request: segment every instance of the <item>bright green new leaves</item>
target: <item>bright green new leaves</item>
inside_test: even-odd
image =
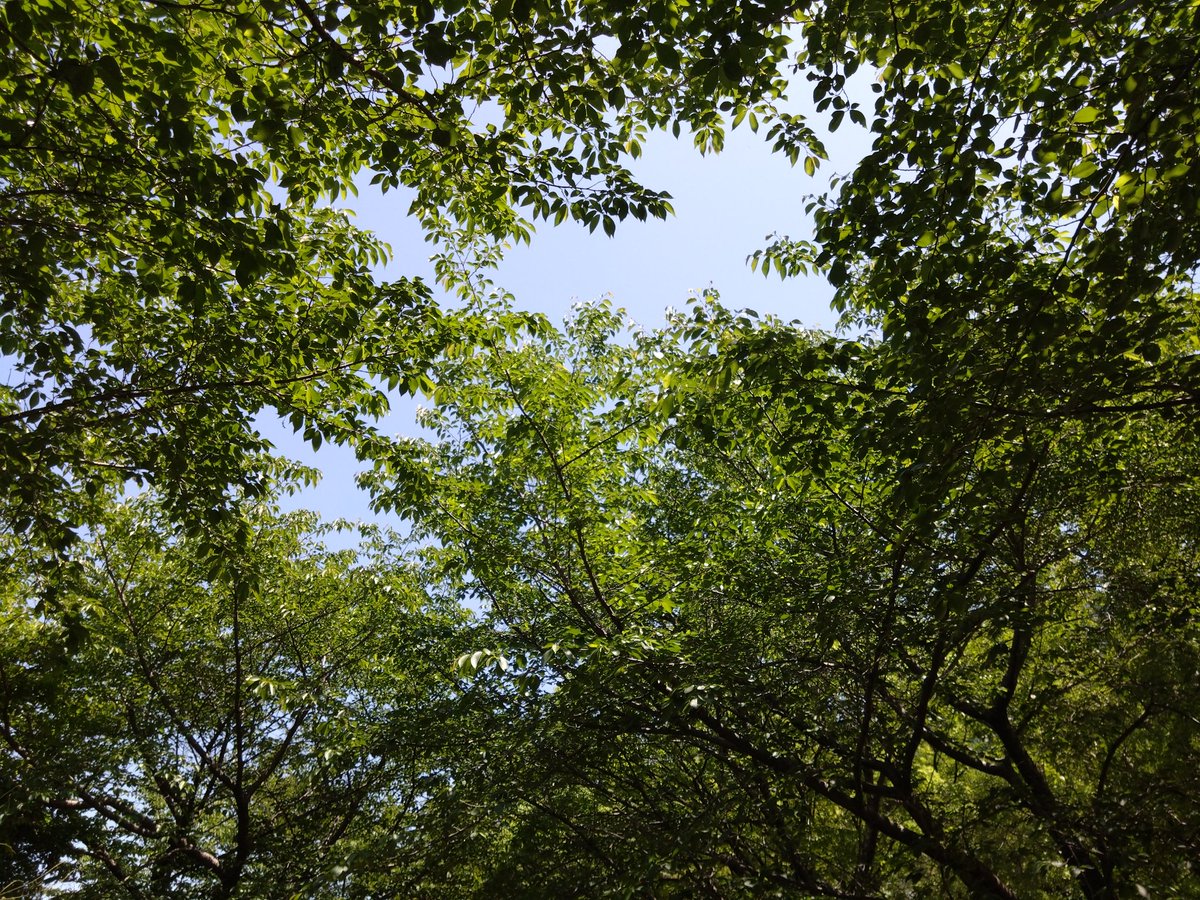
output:
[[[426,535],[439,539],[461,526],[465,543],[445,548],[450,570],[473,569],[478,580],[469,590],[471,602],[489,604],[513,578],[521,579],[531,567],[540,573],[539,583],[528,587],[538,612],[527,606],[509,625],[551,634],[556,624],[587,624],[586,641],[625,633],[625,626],[649,613],[639,590],[628,602],[614,598],[598,567],[626,559],[631,568],[625,577],[635,578],[637,562],[621,524],[636,514],[631,505],[652,502],[652,493],[630,495],[627,479],[656,430],[647,420],[644,399],[652,388],[641,369],[649,350],[611,345],[610,338],[621,326],[620,313],[600,306],[583,308],[565,335],[536,318],[514,336],[496,325],[476,335],[472,350],[461,350],[434,364],[436,406],[422,420],[447,442],[438,448],[416,440],[380,457],[370,483],[378,490],[376,503],[411,516]],[[487,312],[484,322],[504,322],[504,313]]]
[[[404,838],[436,783],[439,710],[450,694],[445,662],[455,652],[448,640],[458,615],[426,609],[426,598],[385,535],[369,536],[359,554],[325,552],[319,541],[328,531],[304,513],[282,517],[261,506],[211,532],[204,541],[183,537],[148,497],[111,510],[93,538],[78,547],[71,578],[56,574],[56,587],[87,633],[82,641],[33,608],[39,576],[6,577],[0,614],[0,738],[4,745],[0,817],[7,839],[0,853],[0,878],[26,880],[21,896],[46,896],[57,885],[69,885],[95,897],[361,896],[380,875],[411,877],[424,853]]]

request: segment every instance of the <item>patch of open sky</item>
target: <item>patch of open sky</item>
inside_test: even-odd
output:
[[[832,288],[820,276],[782,280],[750,271],[746,257],[768,243],[767,236],[776,233],[796,239],[810,239],[813,225],[804,208],[810,196],[826,191],[830,176],[849,174],[869,149],[871,134],[847,123],[835,134],[821,133],[828,116],[811,114],[811,102],[795,103],[793,111],[807,112],[830,156],[813,178],[772,150],[762,135],[743,127],[728,133],[722,153],[700,156],[686,133],[678,139],[661,132],[650,135],[640,157],[626,164],[646,186],[671,193],[675,215],[666,220],[622,221],[612,239],[571,221],[557,227],[541,222],[530,244],[511,247],[492,279],[516,298],[516,307],[545,314],[560,323],[577,303],[608,297],[642,328],[660,327],[668,309],[685,307],[690,297],[712,287],[728,307],[753,309],[825,331],[836,327],[838,315],[831,310]],[[381,519],[369,510],[369,496],[356,486],[355,476],[363,467],[349,448],[326,445],[315,452],[285,424],[263,417],[256,424],[284,455],[323,471],[323,481],[286,499],[287,506],[315,509],[326,518]],[[417,276],[434,285],[430,245],[416,220],[407,214],[412,194],[402,189],[382,193],[365,173],[358,182],[359,194],[345,202],[359,223],[391,246],[391,260],[376,272],[381,281]],[[385,433],[420,434],[415,418],[420,398],[398,397],[381,428]],[[872,96],[864,83],[854,93],[868,105]],[[457,300],[438,292],[438,301],[457,306]],[[807,94],[804,84],[796,84],[796,94]]]

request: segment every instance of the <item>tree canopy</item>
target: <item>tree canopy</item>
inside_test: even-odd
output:
[[[715,301],[628,346],[613,342],[618,318],[603,309],[585,311],[565,335],[537,336],[444,369],[440,441],[409,448],[387,464],[385,499],[402,504],[444,545],[442,577],[491,613],[495,635],[458,665],[510,699],[500,712],[521,767],[507,785],[490,771],[479,788],[512,811],[491,855],[498,892],[553,895],[575,882],[600,895],[648,884],[685,896],[846,895],[1100,896],[1187,891],[1194,885],[1196,696],[1194,428],[1156,415],[1121,424],[1035,420],[1020,433],[979,439],[966,462],[937,472],[943,492],[935,509],[917,502],[927,487],[894,456],[875,449],[861,382],[875,346],[846,343],[724,311]],[[1097,464],[1120,441],[1120,465]]]
[[[4,503],[19,530],[40,524],[55,546],[69,540],[62,526],[87,521],[74,501],[115,480],[148,479],[193,516],[224,507],[233,487],[253,495],[262,489],[254,414],[273,408],[312,441],[354,442],[388,403],[379,383],[411,391],[424,359],[439,345],[442,325],[424,284],[408,279],[381,285],[370,274],[388,251],[326,202],[347,195],[364,171],[385,187],[407,186],[430,234],[451,241],[465,230],[508,240],[529,236],[521,211],[545,218],[573,218],[611,233],[620,217],[662,216],[670,209],[666,196],[636,184],[620,161],[635,153],[648,126],[687,124],[705,145],[720,145],[719,115],[713,101],[768,109],[784,83],[775,66],[785,50],[778,9],[714,10],[685,6],[625,9],[623,4],[460,4],[442,9],[430,3],[128,3],[6,4],[2,18],[3,250],[0,346],[17,375],[3,390],[4,454],[12,468]]]
[[[1051,897],[1186,896],[1200,891],[1197,405],[1200,9],[1193,4],[833,3],[192,3],[43,1],[0,13],[0,348],[12,373],[1,390],[0,875],[19,896],[306,896]],[[559,330],[490,283],[485,267],[540,219],[574,219],[610,235],[624,218],[668,215],[670,199],[627,171],[650,128],[688,129],[704,152],[744,120],[811,176],[824,156],[818,131],[858,126],[876,137],[856,169],[811,203],[813,239],[776,238],[749,261],[767,273],[828,278],[845,327],[831,336],[702,297],[656,332],[629,330],[620,309],[589,303]],[[412,527],[403,537],[368,528],[359,551],[326,552],[316,519],[277,512],[277,496],[308,473],[273,457],[253,418],[270,408],[310,440],[349,443],[369,466],[363,486]],[[363,176],[409,195],[462,309],[440,308],[419,278],[382,284],[373,272],[389,251],[337,205]],[[425,438],[385,438],[372,424],[397,391],[426,395]],[[811,87],[811,122],[784,103]]]

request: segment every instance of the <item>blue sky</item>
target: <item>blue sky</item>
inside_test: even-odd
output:
[[[832,174],[849,172],[868,147],[867,132],[845,126],[835,136],[824,136],[830,157],[813,178],[772,152],[761,136],[742,128],[729,134],[722,154],[701,157],[686,135],[677,140],[667,134],[653,135],[630,168],[649,187],[670,192],[676,215],[666,221],[621,222],[613,239],[570,222],[556,228],[543,223],[530,244],[512,248],[493,280],[514,295],[520,308],[547,313],[556,323],[568,315],[573,303],[608,296],[641,325],[652,327],[661,322],[665,309],[685,307],[690,294],[714,286],[726,305],[800,320],[805,326],[831,329],[837,321],[829,306],[832,291],[822,278],[782,281],[750,271],[745,259],[774,231],[797,238],[809,238],[812,225],[803,211],[807,196],[823,190]],[[360,466],[350,450],[326,446],[316,454],[285,427],[264,421],[260,426],[284,454],[322,469],[322,483],[291,498],[288,505],[316,509],[326,517],[374,518],[353,479]],[[401,192],[382,195],[367,187],[349,203],[361,224],[392,245],[392,262],[380,273],[383,278],[420,275],[433,282],[430,249],[416,223],[406,216],[408,200]],[[401,432],[410,430],[416,402],[403,401],[388,419],[386,426]]]

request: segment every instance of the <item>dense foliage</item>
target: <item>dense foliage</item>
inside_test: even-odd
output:
[[[279,517],[263,506],[204,542],[181,536],[145,499],[115,509],[85,548],[71,589],[81,601],[87,636],[81,642],[22,603],[31,584],[6,585],[0,732],[17,777],[6,789],[5,837],[26,855],[21,842],[40,835],[22,817],[50,811],[59,845],[41,851],[49,870],[40,873],[6,860],[7,896],[36,894],[36,881],[119,886],[127,896],[327,896],[352,877],[358,882],[404,867],[402,835],[419,814],[425,782],[437,767],[437,711],[452,688],[441,672],[458,612],[436,610],[384,536],[374,536],[359,554],[326,552],[309,516]]]
[[[99,3],[86,6],[6,3],[0,21],[0,348],[12,372],[0,392],[0,643],[0,893],[19,896],[610,896],[1188,896],[1200,892],[1200,482],[1198,350],[1200,7],[1183,3],[745,3]],[[530,230],[528,218],[575,219],[611,234],[622,217],[667,214],[668,198],[634,182],[623,166],[650,127],[690,127],[701,150],[719,149],[725,123],[746,120],[811,175],[824,153],[809,125],[777,104],[807,84],[824,127],[869,127],[876,141],[854,172],[812,203],[814,241],[778,238],[751,261],[771,273],[827,276],[848,328],[835,337],[700,299],[656,333],[629,332],[618,310],[584,305],[561,332],[494,289],[478,269]],[[264,408],[284,414],[306,438],[354,444],[377,506],[406,516],[410,536],[368,532],[358,553],[321,550],[324,525],[274,510],[276,493],[304,473],[272,459],[252,420]],[[386,187],[407,187],[464,309],[440,310],[419,280],[379,284],[371,272],[387,251],[332,206],[364,171]],[[371,427],[393,390],[427,394],[426,439],[386,439]]]
[[[1196,436],[1189,422],[1154,415],[1123,422],[1034,420],[1018,434],[980,438],[960,467],[940,470],[942,493],[934,509],[914,502],[914,474],[903,460],[863,445],[874,423],[861,395],[879,346],[841,342],[727,312],[708,302],[665,333],[613,344],[618,319],[603,309],[585,310],[565,336],[543,334],[442,369],[444,411],[432,419],[444,441],[400,453],[386,464],[390,495],[444,544],[442,578],[490,612],[493,642],[460,659],[461,668],[510,698],[497,715],[522,766],[511,782],[490,773],[473,785],[512,816],[487,855],[498,893],[554,895],[586,883],[588,894],[619,894],[650,883],[680,896],[855,895],[1101,896],[1195,891],[1198,719]]]

